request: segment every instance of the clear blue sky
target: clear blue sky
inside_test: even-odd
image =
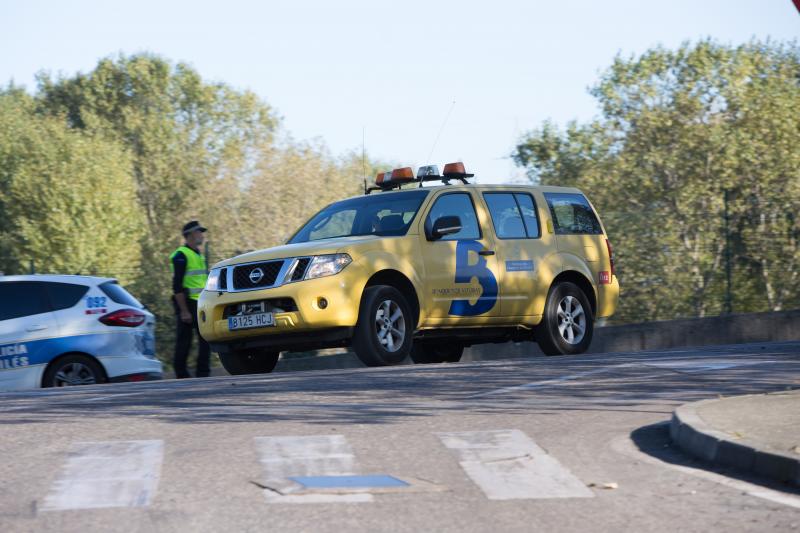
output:
[[[282,115],[285,128],[297,139],[321,138],[334,153],[361,149],[362,127],[366,128],[366,146],[371,156],[414,166],[425,163],[452,102],[456,103],[429,162],[434,163],[462,160],[484,182],[504,182],[522,175],[507,158],[520,134],[549,118],[561,124],[571,119],[589,120],[598,110],[587,89],[617,54],[634,55],[658,44],[673,48],[685,41],[708,37],[737,45],[753,37],[785,40],[800,37],[800,17],[790,0],[552,1],[410,1],[396,2],[339,0],[277,2],[196,0],[189,2],[140,0],[136,2],[0,0],[0,83],[12,80],[33,89],[34,74],[41,70],[67,74],[91,70],[101,56],[148,51],[193,65],[205,78],[253,90]]]

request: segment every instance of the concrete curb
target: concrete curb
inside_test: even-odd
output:
[[[708,425],[698,414],[698,409],[708,403],[726,401],[723,399],[713,399],[682,405],[674,411],[670,425],[671,440],[687,453],[705,461],[735,468],[742,471],[750,472],[800,487],[800,458],[774,451],[768,451],[751,441],[736,441],[731,436]]]

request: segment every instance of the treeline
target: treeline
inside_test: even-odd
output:
[[[148,54],[102,59],[92,72],[63,77],[39,76],[33,93],[11,85],[0,91],[0,272],[27,273],[31,261],[39,272],[97,274],[117,277],[159,316],[159,353],[167,360],[173,344],[168,256],[180,242],[180,226],[192,218],[208,225],[212,260],[279,243],[318,207],[361,190],[363,173],[360,153],[336,157],[319,144],[292,141],[272,108],[253,93],[206,81],[191,67]],[[602,215],[615,249],[622,292],[616,323],[735,312],[800,308],[800,51],[795,43],[753,42],[736,48],[705,41],[671,50],[656,48],[638,57],[616,58],[591,91],[599,103],[600,116],[586,123],[571,122],[562,127],[547,122],[523,136],[512,155],[535,183],[578,186],[587,192]],[[374,176],[376,165],[367,161],[366,175]]]
[[[600,117],[587,123],[569,122],[564,129],[548,122],[523,136],[513,155],[535,183],[578,186],[589,194],[601,214],[616,251],[622,303],[615,321],[632,322],[733,312],[777,310],[800,307],[800,51],[796,43],[753,42],[736,48],[705,41],[673,50],[655,48],[638,57],[617,57],[590,92],[599,101]]]
[[[206,81],[193,69],[150,54],[102,59],[92,72],[65,77],[38,76],[34,94],[10,84],[0,94],[0,273],[26,273],[32,261],[38,272],[96,274],[116,277],[159,315],[159,353],[167,357],[171,349],[173,321],[171,316],[168,256],[181,241],[180,228],[187,220],[198,219],[208,227],[212,260],[219,260],[235,253],[277,244],[316,210],[334,200],[359,193],[362,186],[362,161],[359,153],[335,158],[322,144],[295,142],[283,131],[275,111],[253,93]]]

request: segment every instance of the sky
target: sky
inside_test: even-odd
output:
[[[588,90],[617,55],[630,58],[658,45],[676,49],[681,43],[710,37],[722,43],[736,45],[752,39],[794,40],[800,37],[800,17],[791,0],[656,0],[462,1],[241,1],[80,1],[0,0],[0,83],[14,82],[35,89],[34,75],[40,71],[66,75],[90,71],[101,57],[148,52],[191,65],[206,79],[254,91],[282,117],[283,128],[296,140],[322,140],[334,155],[362,149],[362,137],[369,157],[409,166],[463,161],[480,183],[500,183],[523,179],[524,174],[509,157],[521,135],[549,119],[563,126],[569,120],[588,121],[599,113]]]

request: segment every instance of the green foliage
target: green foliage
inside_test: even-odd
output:
[[[121,146],[97,134],[69,129],[59,118],[41,116],[32,112],[33,102],[29,96],[16,90],[9,90],[0,96],[0,210],[3,214],[0,257],[0,270],[18,271],[29,266],[18,264],[22,258],[48,271],[66,273],[99,274],[115,273],[122,282],[131,282],[140,260],[139,241],[142,235],[141,213],[136,200],[135,187],[130,171],[130,158]]]
[[[673,51],[657,48],[637,58],[617,58],[592,91],[600,105],[602,116],[589,124],[570,123],[564,133],[549,122],[523,137],[513,156],[535,182],[582,187],[599,210],[617,252],[622,293],[619,321],[639,321],[718,313],[724,310],[726,251],[731,250],[733,303],[734,311],[778,310],[800,305],[800,156],[800,51],[797,46],[755,42],[734,48],[705,41]],[[726,247],[725,200],[726,193],[730,244]]]

